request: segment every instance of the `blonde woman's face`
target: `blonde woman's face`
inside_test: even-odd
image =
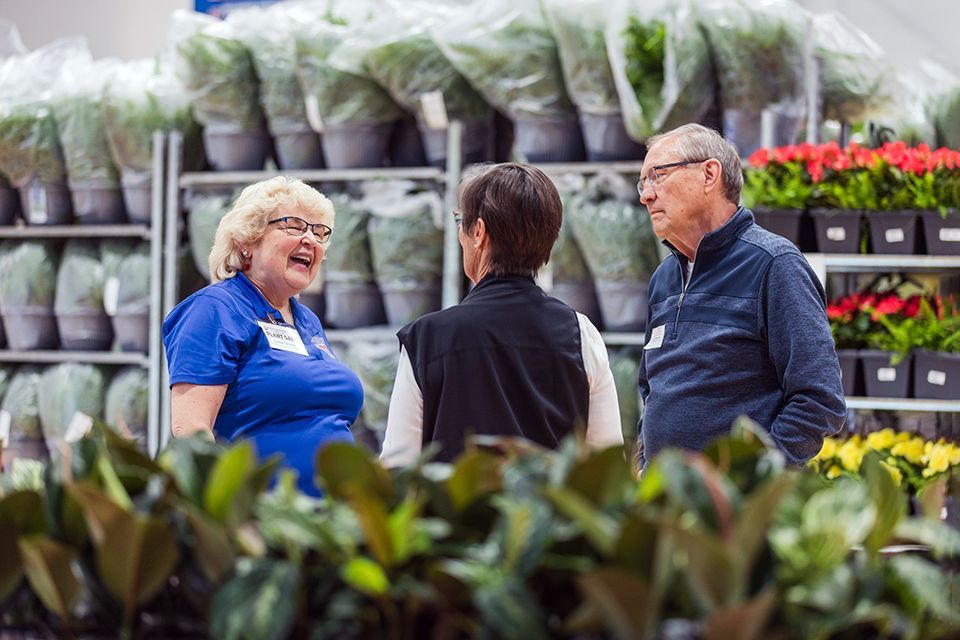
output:
[[[325,255],[325,246],[320,243],[320,239],[310,228],[299,236],[291,228],[295,225],[282,221],[269,223],[260,240],[248,249],[250,255],[245,274],[264,294],[270,301],[275,303],[297,295],[309,286],[316,276]],[[311,224],[320,223],[320,218],[298,208],[288,211],[276,211],[267,220],[274,220],[286,217],[297,217]]]

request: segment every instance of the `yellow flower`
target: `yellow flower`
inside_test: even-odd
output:
[[[923,477],[928,478],[943,472],[951,466],[949,452],[946,444],[938,443],[931,447],[927,455],[927,466],[922,473]]]
[[[879,431],[868,434],[866,440],[867,446],[875,450],[890,449],[896,442],[896,433],[890,428],[886,428]]]
[[[895,437],[896,442],[905,442],[909,440],[912,436],[912,434],[908,432],[898,432]]]
[[[917,437],[913,437],[906,441],[899,442],[892,447],[891,452],[892,454],[903,458],[912,464],[920,465],[923,461],[924,451],[924,439]]]
[[[837,456],[846,470],[854,472],[859,471],[866,449],[860,445],[859,438],[854,437],[842,444],[838,449]]]
[[[901,470],[895,466],[890,464],[886,462],[880,462],[887,470],[890,474],[897,486],[901,485],[903,477]]]
[[[829,437],[824,438],[822,449],[815,458],[819,460],[826,460],[835,456],[838,448],[837,441],[836,439]]]
[[[826,477],[831,480],[836,478],[840,475],[842,471],[840,467],[834,464],[827,470]]]

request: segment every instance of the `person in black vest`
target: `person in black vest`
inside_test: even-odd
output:
[[[424,446],[435,441],[440,447],[436,460],[449,462],[463,451],[470,434],[519,436],[552,449],[576,429],[585,429],[587,444],[599,448],[623,444],[616,392],[605,346],[598,331],[586,317],[544,292],[534,283],[534,275],[548,260],[562,224],[562,206],[556,187],[542,171],[525,164],[485,165],[463,179],[458,192],[461,209],[453,212],[459,231],[465,274],[475,285],[459,305],[421,317],[398,332],[401,354],[380,461],[391,468],[415,461]]]

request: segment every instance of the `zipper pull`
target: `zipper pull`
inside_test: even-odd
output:
[[[681,307],[685,296],[685,291],[682,291],[679,297],[678,302],[678,308]]]

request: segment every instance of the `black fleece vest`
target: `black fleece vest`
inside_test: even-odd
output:
[[[458,306],[424,316],[397,332],[400,342],[405,347],[423,398],[423,446],[436,441],[442,446],[437,460],[450,461],[462,452],[468,434],[521,436],[552,449],[576,428],[585,428],[588,413],[589,389],[583,362],[579,324],[574,309],[544,293],[529,277],[487,277],[480,281]]]

